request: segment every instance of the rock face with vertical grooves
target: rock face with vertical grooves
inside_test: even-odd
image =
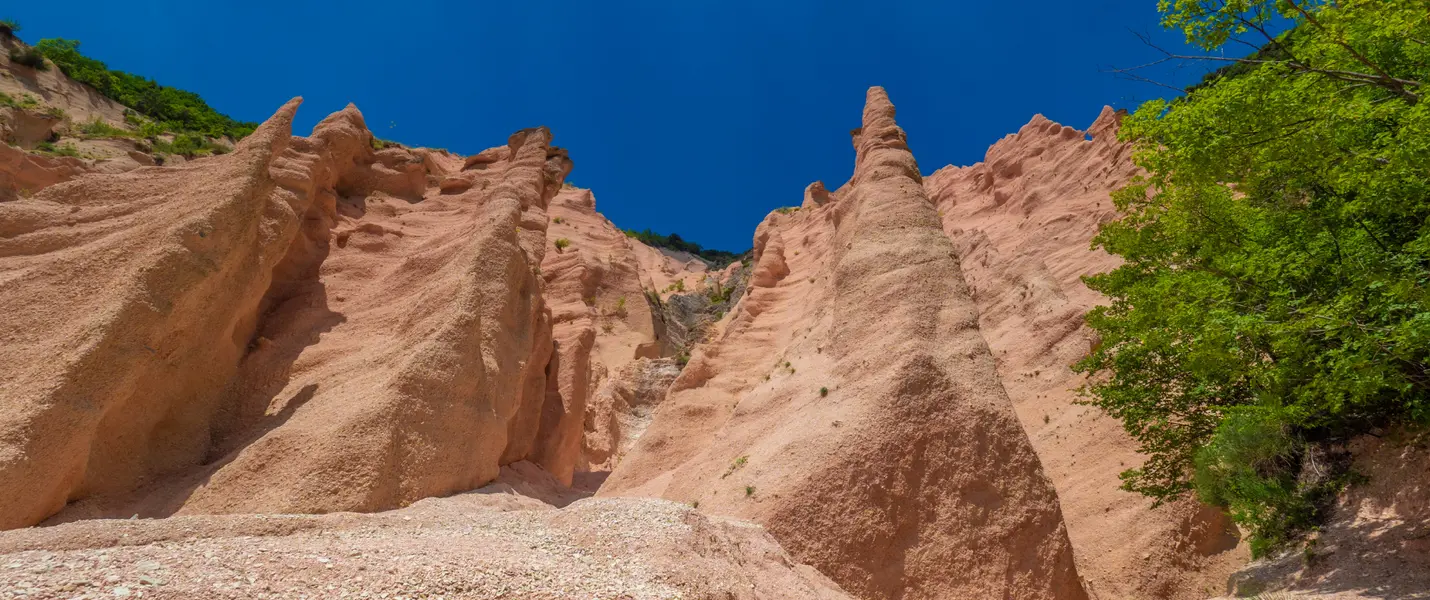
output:
[[[597,213],[593,192],[562,184],[572,164],[544,128],[525,129],[473,157],[376,143],[355,106],[332,114],[304,138],[291,135],[296,99],[226,155],[172,163],[44,157],[0,144],[0,425],[0,529],[133,514],[181,519],[53,530],[167,536],[176,528],[238,522],[268,532],[267,517],[204,517],[213,513],[377,512],[422,502],[450,516],[488,503],[475,497],[519,492],[562,506],[587,493],[661,497],[763,524],[791,554],[864,598],[1196,598],[1247,559],[1224,515],[1188,500],[1152,510],[1145,499],[1117,490],[1116,473],[1141,459],[1116,422],[1073,402],[1079,379],[1066,368],[1095,342],[1082,316],[1101,299],[1078,279],[1115,266],[1114,258],[1087,248],[1098,224],[1114,216],[1108,194],[1136,174],[1110,108],[1085,133],[1039,117],[990,148],[985,162],[922,177],[883,89],[872,88],[855,142],[854,176],[837,190],[813,181],[797,207],[773,212],[754,231],[752,260],[717,272],[693,255],[645,246]],[[564,523],[578,539],[616,517],[622,530],[593,547],[677,557],[659,563],[700,591],[697,564],[711,553],[785,577],[785,555],[744,533],[712,546],[680,536],[709,530],[703,517],[658,501],[607,500],[610,511],[574,509],[567,518],[490,518],[495,527]],[[28,114],[0,114],[0,134],[42,130]],[[795,589],[829,598],[823,580],[800,565]],[[547,510],[505,495],[490,499],[499,510]],[[46,535],[18,534],[15,549],[56,544]],[[319,529],[346,531],[345,519],[301,521]],[[709,588],[714,598],[747,593],[742,584]],[[365,531],[389,527],[380,516],[353,520]],[[496,480],[479,495],[427,501],[476,488]],[[649,530],[652,519],[698,525]],[[95,103],[100,118],[123,109]],[[670,536],[645,545],[647,530]]]
[[[851,182],[825,197],[818,186],[800,211],[772,213],[756,232],[752,285],[721,337],[699,348],[657,412],[649,430],[601,489],[603,495],[650,495],[698,503],[703,510],[752,519],[764,524],[796,558],[811,563],[850,591],[869,598],[1084,598],[1056,496],[1015,416],[978,327],[978,314],[961,273],[955,248],[942,229],[884,90],[870,89],[860,130],[855,130],[856,166]]]
[[[1089,351],[1097,336],[1082,323],[1087,310],[1106,300],[1083,284],[1081,277],[1114,269],[1117,258],[1089,246],[1101,223],[1116,217],[1110,194],[1137,174],[1129,146],[1117,141],[1119,114],[1106,107],[1086,132],[1058,124],[1038,115],[1018,131],[994,143],[983,162],[967,167],[944,167],[925,179],[925,186],[962,258],[961,267],[979,310],[979,327],[998,362],[998,373],[1060,499],[1061,506],[1089,593],[1104,598],[1204,598],[1206,588],[1221,589],[1229,572],[1248,558],[1227,518],[1190,499],[1154,509],[1144,496],[1119,489],[1118,473],[1143,460],[1118,421],[1091,407],[1075,404],[1082,379],[1068,368]]]
[[[555,347],[540,426],[542,446],[533,459],[569,486],[576,473],[606,470],[604,463],[614,451],[608,439],[586,445],[586,435],[594,434],[595,438],[621,438],[619,427],[630,410],[607,400],[596,401],[597,392],[612,376],[620,377],[624,366],[640,358],[658,358],[664,343],[664,330],[646,296],[647,279],[639,255],[656,251],[627,236],[597,211],[592,191],[568,186],[555,197],[550,206],[551,223],[541,272],[546,283],[545,296],[553,312]],[[673,276],[685,276],[686,270],[676,268]]]
[[[421,150],[389,149],[374,153],[361,115],[354,106],[328,117],[306,138],[289,135],[295,99],[228,155],[119,175],[97,175],[50,187],[30,198],[0,204],[0,302],[10,311],[1,323],[0,382],[0,528],[33,524],[64,510],[59,519],[134,514],[373,511],[476,487],[496,477],[499,465],[527,458],[539,448],[538,430],[518,417],[541,412],[552,339],[537,266],[545,249],[546,208],[571,164],[544,128],[514,133],[498,159],[467,175],[473,185],[458,195],[441,195],[431,167],[454,161]]]

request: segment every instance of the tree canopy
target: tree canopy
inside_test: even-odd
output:
[[[1195,490],[1203,500],[1223,506],[1252,533],[1253,552],[1263,553],[1311,524],[1347,477],[1326,463],[1349,437],[1392,424],[1430,421],[1430,110],[1421,99],[1430,68],[1430,21],[1424,0],[1161,0],[1164,22],[1204,49],[1262,48],[1177,99],[1150,101],[1125,120],[1120,135],[1135,146],[1135,161],[1147,174],[1113,196],[1123,217],[1105,225],[1093,243],[1126,260],[1120,268],[1086,280],[1111,301],[1088,314],[1102,341],[1077,368],[1091,374],[1086,400],[1120,419],[1150,460],[1123,474],[1124,487],[1165,501]],[[1290,32],[1273,36],[1268,29],[1277,18],[1291,23]]]

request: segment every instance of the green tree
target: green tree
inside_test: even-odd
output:
[[[1111,300],[1087,317],[1103,340],[1077,368],[1092,375],[1086,400],[1120,419],[1150,459],[1123,474],[1124,487],[1165,501],[1195,490],[1203,500],[1223,506],[1253,533],[1253,552],[1262,553],[1313,522],[1341,481],[1312,464],[1328,445],[1391,423],[1430,420],[1430,111],[1420,99],[1430,70],[1430,21],[1424,0],[1161,0],[1165,26],[1184,31],[1189,41],[1209,50],[1250,40],[1263,49],[1174,100],[1149,101],[1125,121],[1120,135],[1134,144],[1134,160],[1147,174],[1113,196],[1123,217],[1104,226],[1093,243],[1126,260],[1122,267],[1086,281]],[[1268,30],[1278,18],[1291,22],[1290,33],[1274,36]]]

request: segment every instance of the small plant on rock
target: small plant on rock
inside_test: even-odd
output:
[[[748,461],[748,456],[741,456],[733,461],[721,477],[723,479],[734,473],[737,470],[744,466]]]
[[[748,484],[745,488],[745,494],[747,498],[753,496],[755,492],[755,487]]]
[[[820,397],[827,397],[829,391],[827,387],[821,387],[819,391]]]
[[[554,241],[554,245],[558,252],[564,252],[565,249],[569,247],[571,243],[569,239],[565,238],[559,238]]]
[[[21,30],[20,24],[16,21],[12,19],[0,19],[0,35],[7,37],[13,37],[15,33]]]
[[[81,136],[87,139],[102,138],[114,138],[131,137],[135,134],[129,131],[115,127],[102,120],[100,117],[96,116],[93,120],[80,125],[79,129]]]
[[[67,157],[80,157],[81,155],[78,149],[72,144],[65,144],[57,146],[50,142],[42,142],[36,145],[36,151],[45,154]]]

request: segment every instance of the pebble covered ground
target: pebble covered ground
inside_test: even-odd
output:
[[[585,499],[561,510],[513,495],[467,494],[449,498],[425,500],[405,509],[378,514],[185,516],[151,520],[98,520],[0,533],[0,599],[227,598],[322,599],[577,598],[634,600],[692,598],[847,598],[812,568],[796,564],[757,526],[708,517],[680,503],[641,499]]]

